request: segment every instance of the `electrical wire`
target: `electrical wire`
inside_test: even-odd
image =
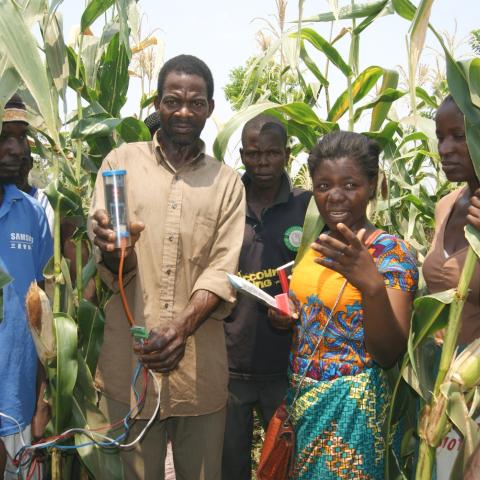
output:
[[[34,457],[31,463],[27,473],[26,480],[32,480],[34,475],[35,475],[35,471],[38,464],[39,467],[39,464],[37,458]]]
[[[24,448],[27,445],[23,436],[23,430],[19,422],[14,418],[2,412],[0,412],[0,417],[6,418],[7,419],[11,422],[15,423],[19,433],[21,443]]]
[[[145,380],[147,380],[149,375],[151,376],[155,385],[157,393],[156,405],[153,413],[146,425],[134,440],[126,444],[121,443],[127,436],[130,428],[128,421],[138,414],[145,399],[146,389],[138,397],[138,402],[130,411],[125,418],[115,423],[118,425],[123,423],[125,427],[125,431],[114,439],[97,431],[101,429],[111,429],[113,425],[105,425],[95,430],[78,428],[72,428],[55,437],[29,445],[24,445],[15,456],[13,462],[17,467],[17,471],[12,473],[19,473],[20,469],[27,465],[30,461],[35,462],[36,460],[32,453],[36,450],[48,448],[54,446],[60,450],[74,450],[90,446],[96,446],[102,448],[113,449],[117,448],[122,449],[128,449],[140,442],[150,427],[157,417],[160,409],[160,384],[156,376],[153,371],[144,369],[147,376]],[[75,445],[62,445],[57,443],[71,437],[76,434],[86,435],[91,441]],[[17,421],[12,417],[10,417],[13,421],[19,425]],[[136,372],[140,370],[137,367]],[[7,416],[5,413],[1,416]]]
[[[156,418],[160,409],[160,384],[155,374],[150,370],[148,370],[149,375],[151,376],[155,384],[157,392],[157,397],[156,406],[152,415],[144,428],[136,438],[131,442],[127,444],[120,443],[121,440],[127,436],[128,432],[124,432],[118,438],[112,438],[106,435],[90,430],[78,428],[68,429],[63,435],[69,435],[77,433],[83,434],[91,439],[93,441],[78,445],[56,445],[56,448],[66,450],[82,448],[82,447],[94,445],[105,448],[114,448],[127,449],[132,447],[142,439],[148,429]],[[53,440],[53,441],[31,445],[26,447],[26,449],[31,450],[42,448],[46,448],[52,446],[58,440]],[[95,438],[103,439],[104,441],[99,441]]]
[[[93,429],[71,428],[61,434],[38,441],[30,445],[26,444],[20,423],[14,418],[0,411],[0,416],[5,418],[15,423],[18,429],[22,446],[11,461],[17,468],[17,473],[31,461],[27,475],[27,480],[32,480],[37,466],[40,471],[40,464],[33,454],[35,450],[43,449],[55,446],[58,450],[71,450],[91,446],[96,446],[102,448],[111,448],[128,449],[140,442],[160,412],[161,386],[154,372],[143,367],[144,377],[144,387],[141,395],[135,387],[142,367],[138,361],[132,380],[132,387],[136,400],[136,404],[122,420]],[[156,405],[153,413],[145,426],[133,441],[126,444],[121,443],[128,435],[130,427],[129,422],[135,418],[143,408],[146,397],[148,382],[148,374],[152,377],[157,394]],[[135,327],[136,323],[129,307],[124,288],[123,279],[123,273],[127,244],[127,239],[122,237],[121,241],[118,280],[121,300],[124,310],[131,327]],[[76,434],[81,434],[88,437],[91,441],[75,445],[64,445],[58,444]],[[98,432],[102,430],[111,430],[121,425],[122,423],[126,431],[113,438]],[[28,456],[27,460],[23,461],[24,456]]]

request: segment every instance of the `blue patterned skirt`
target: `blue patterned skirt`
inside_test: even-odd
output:
[[[386,376],[380,368],[373,366],[356,375],[339,377],[328,381],[317,381],[309,378],[305,379],[292,413],[292,419],[296,434],[295,464],[291,479],[306,480],[333,480],[341,479],[370,480],[382,480],[384,476],[384,459],[385,451],[382,431],[391,395]],[[291,374],[287,397],[287,405],[291,405],[299,379],[299,375]]]

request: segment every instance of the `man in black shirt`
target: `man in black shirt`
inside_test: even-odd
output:
[[[246,123],[242,132],[242,147],[240,153],[245,169],[243,180],[246,189],[247,207],[245,234],[239,262],[239,275],[253,283],[273,296],[282,292],[275,268],[293,260],[300,244],[303,222],[311,193],[297,188],[293,188],[285,169],[290,154],[285,128],[279,120],[270,116],[260,115]],[[237,306],[225,324],[230,376],[222,471],[222,480],[249,480],[251,476],[251,454],[253,427],[253,410],[257,409],[265,429],[275,410],[282,400],[287,386],[287,370],[292,331],[280,331],[270,325],[265,307],[251,298],[239,295]]]

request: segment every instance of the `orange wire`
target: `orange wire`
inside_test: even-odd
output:
[[[129,307],[126,297],[124,289],[123,280],[123,272],[125,256],[126,248],[126,239],[122,237],[121,242],[121,246],[120,251],[121,251],[119,267],[118,276],[118,280],[120,292],[121,299],[124,310],[131,327],[136,326],[135,321]]]

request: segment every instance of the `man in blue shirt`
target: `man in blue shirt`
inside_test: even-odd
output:
[[[30,284],[35,281],[44,283],[43,269],[53,252],[52,241],[45,212],[38,202],[14,186],[24,160],[26,148],[28,126],[25,107],[17,95],[6,105],[0,137],[0,267],[12,277],[12,282],[3,288],[3,316],[0,323],[0,414],[0,439],[5,445],[9,457],[14,456],[19,447],[19,436],[21,428],[25,441],[29,442],[32,432],[32,426],[38,425],[38,429],[33,428],[33,434],[41,434],[42,426],[39,417],[45,417],[46,406],[41,398],[37,399],[38,373],[37,368],[38,360],[34,344],[28,327],[25,306],[25,298]],[[8,460],[4,479],[16,478],[15,469]]]

